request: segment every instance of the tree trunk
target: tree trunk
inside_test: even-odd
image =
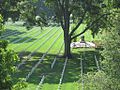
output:
[[[64,48],[64,57],[72,58],[70,45],[71,44],[70,35],[69,37],[69,32],[65,31],[64,34],[64,45],[65,43]]]
[[[61,18],[60,18],[61,20],[60,21],[61,21],[61,25],[64,32],[64,54],[63,57],[68,57],[68,58],[72,58],[72,55],[71,55],[71,48],[70,48],[70,44],[71,44],[71,37],[69,33],[69,27],[70,27],[70,12],[69,13],[68,2],[67,1],[65,1],[65,7],[64,10],[62,10],[63,11],[62,13],[63,13],[63,16],[61,16]],[[64,6],[63,6],[64,7]],[[63,9],[63,8],[62,9]]]
[[[69,30],[70,22],[69,23],[70,19],[70,15],[68,11],[68,9],[65,13],[64,18],[65,23],[64,24],[64,45],[65,43],[64,48],[64,57],[72,58],[70,57],[72,57],[71,52],[70,43],[71,45],[71,38],[69,34]]]

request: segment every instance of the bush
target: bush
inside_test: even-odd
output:
[[[4,40],[0,40],[0,48],[3,48],[5,51],[6,47],[7,49],[8,41]]]
[[[109,20],[113,25],[112,27],[108,27],[108,28],[104,37],[103,38],[104,47],[103,47],[104,49],[102,53],[102,55],[104,58],[103,62],[102,60],[102,65],[103,69],[107,76],[109,76],[111,81],[110,89],[108,90],[119,90],[120,88],[120,33],[119,35],[120,29],[120,25],[119,27],[120,19],[120,13],[116,13],[114,14],[110,16],[109,15]],[[120,12],[120,10],[117,10],[117,12]]]
[[[113,90],[115,89],[111,89],[111,84],[112,86],[111,81],[111,80],[103,71],[100,71],[96,72],[90,72],[85,75],[84,76],[83,80],[84,78],[84,90]]]
[[[27,82],[25,82],[24,78],[20,78],[19,81],[20,82],[16,82],[18,83],[14,85],[12,89],[15,90],[20,90],[26,87],[27,87],[28,83],[27,85]]]
[[[11,50],[7,51],[3,50],[5,49],[0,49],[0,89],[11,89],[12,85],[11,73],[12,75],[15,71],[16,70],[14,65],[15,63],[18,59],[17,55],[12,51]]]
[[[0,90],[7,90],[5,89],[11,90],[12,88],[12,80],[11,76],[16,70],[14,64],[15,66],[15,62],[19,59],[18,58],[17,54],[14,53],[16,52],[9,50],[6,49],[8,44],[8,41],[2,40],[0,40]],[[2,23],[3,19],[2,21],[2,17],[0,14],[0,31],[1,29],[0,34],[1,36],[1,31],[4,31],[3,24]]]

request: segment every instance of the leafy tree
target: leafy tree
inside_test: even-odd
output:
[[[105,24],[104,24],[107,17],[107,15],[109,15],[110,14],[108,10],[107,11],[108,5],[104,3],[109,3],[104,1],[107,1],[105,0],[46,0],[46,5],[54,11],[54,14],[57,18],[61,24],[62,28],[64,32],[64,39],[65,47],[64,54],[65,58],[66,56],[70,58],[71,57],[70,44],[73,39],[83,34],[88,30],[90,29],[92,32],[93,37],[95,34],[99,32],[100,29],[105,27]],[[71,24],[70,23],[70,17],[71,13],[73,15],[73,19],[76,24],[75,29],[74,27],[71,31],[70,28]],[[86,26],[82,31],[75,35],[74,36],[74,32],[78,29],[78,27],[83,24],[87,25]]]
[[[35,7],[32,3],[31,5],[31,1],[25,0],[27,1],[22,1],[18,3],[18,8],[21,14],[20,13],[20,18],[25,21],[25,24],[24,24],[27,28],[28,29],[32,28],[30,27],[34,25],[35,25],[35,15],[36,17],[35,11]]]
[[[4,27],[2,21],[3,23],[3,19],[1,15],[0,16],[0,36],[1,34],[4,30]]]
[[[103,41],[104,45],[104,49],[102,53],[103,54],[104,60],[102,61],[103,67],[103,69],[108,76],[109,78],[110,76],[111,81],[111,85],[109,86],[110,90],[118,90],[120,87],[120,71],[119,73],[120,67],[120,61],[119,63],[120,57],[120,41],[119,43],[120,35],[120,25],[119,27],[120,19],[120,9],[114,9],[112,10],[113,14],[109,16],[109,21],[111,22],[111,26],[107,27],[107,31],[104,37]]]
[[[104,71],[99,71],[97,72],[88,72],[85,76],[84,74],[83,80],[84,78],[84,90],[113,90],[111,89],[108,88],[110,84],[107,83],[110,83],[110,79],[109,78],[105,73]]]
[[[102,56],[104,57],[102,61],[101,62],[101,66],[102,66],[100,71],[96,72],[90,72],[89,74],[89,72],[85,75],[84,76],[84,89],[87,90],[119,90],[120,88],[120,71],[119,73],[120,67],[120,61],[119,63],[120,57],[120,41],[119,43],[120,35],[120,25],[119,27],[120,19],[120,9],[119,9],[113,8],[115,9],[111,9],[112,13],[113,14],[109,15],[108,19],[110,24],[106,23],[107,25],[106,30],[103,34],[103,39],[102,40],[104,45],[103,46],[104,50],[102,52]]]
[[[7,21],[8,18],[12,18],[13,22],[14,22],[19,19],[20,12],[18,11],[17,4],[19,1],[22,1],[20,0],[0,0],[0,13],[3,17],[4,22]]]
[[[71,54],[70,44],[73,39],[83,34],[88,30],[90,30],[92,31],[92,35],[95,36],[95,34],[97,34],[101,28],[104,28],[106,24],[107,15],[111,14],[110,13],[110,10],[107,9],[112,5],[110,1],[108,0],[47,0],[45,1],[46,5],[52,10],[50,11],[54,12],[54,14],[57,19],[55,19],[61,23],[61,26],[64,32],[64,41],[65,45],[64,54],[65,58],[66,56],[70,58],[72,57]],[[45,18],[45,14],[41,14],[39,15],[39,19],[36,21],[35,18],[37,14],[34,12],[37,10],[36,5],[36,3],[41,3],[36,0],[23,0],[18,3],[19,6],[18,9],[20,11],[21,15],[27,23],[28,27],[29,30],[29,26],[35,25],[37,21],[40,25],[44,23],[44,25],[46,20]],[[82,31],[77,34],[74,34],[77,29],[78,29],[80,25],[85,24],[86,26]],[[73,22],[76,24],[74,28],[72,29],[69,28],[71,27],[70,20],[70,15],[74,16],[73,17]],[[113,1],[112,2],[113,4]]]
[[[16,61],[18,58],[17,56],[13,51],[9,50],[6,49],[8,42],[3,40],[0,40],[0,90],[8,89],[11,90],[12,86],[12,82],[11,75],[12,74],[14,73],[15,69],[14,65]],[[3,23],[2,17],[0,14],[0,28],[1,32],[0,33],[2,32],[4,28],[3,29],[3,24],[2,21]]]
[[[92,30],[92,35],[94,36],[99,30],[105,26],[104,22],[109,14],[111,13],[105,11],[107,10],[106,0],[45,0],[45,3],[49,9],[50,10],[51,10],[54,15],[57,19],[55,19],[61,23],[61,26],[64,32],[64,41],[65,45],[64,54],[65,58],[66,56],[70,58],[71,58],[71,55],[70,44],[73,39],[83,34],[88,30]],[[34,12],[37,10],[36,5],[37,3],[41,3],[40,1],[34,0],[24,0],[19,3],[19,7],[18,7],[21,14],[24,19],[26,19],[26,22],[28,22],[28,26],[34,25],[36,22],[35,18],[37,14]],[[37,19],[37,22],[41,25],[42,23],[46,24],[45,21],[46,21],[45,16],[45,14],[41,14],[40,12],[39,19],[39,23]],[[86,26],[80,33],[75,35],[74,33],[78,28],[78,27],[83,24],[87,25]],[[75,26],[71,31],[70,26],[71,26],[70,21],[70,15],[74,16],[73,17],[73,21],[76,25]]]
[[[47,25],[45,17],[45,15],[41,10],[41,13],[37,13],[38,11],[37,12],[38,7],[37,9],[37,5],[36,1],[38,0],[26,0],[24,1],[25,0],[18,2],[18,5],[17,6],[20,13],[20,19],[26,22],[24,24],[27,28],[28,29],[32,28],[32,26],[36,25],[40,26]]]

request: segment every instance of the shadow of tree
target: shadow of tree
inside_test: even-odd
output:
[[[73,53],[74,58],[68,60],[68,61],[65,72],[63,82],[64,83],[74,82],[79,80],[80,79],[81,69],[80,62],[81,64],[81,55],[84,56],[83,61],[83,69],[84,73],[90,72],[91,71],[95,71],[97,70],[96,63],[94,58],[94,54],[95,56],[96,54],[98,61],[100,57],[99,56],[99,52],[97,51],[78,51],[77,53]],[[40,81],[43,75],[45,75],[45,78],[44,83],[54,84],[58,84],[60,79],[64,64],[65,60],[64,58],[57,58],[57,60],[55,64],[53,69],[51,69],[51,65],[56,55],[54,54],[48,54],[39,65],[35,70],[33,74],[30,77],[27,82],[35,84],[39,85],[38,84]],[[25,64],[21,66],[20,70],[14,75],[14,81],[17,82],[18,80],[18,78],[25,78],[31,70],[39,60],[42,56],[45,53],[35,53],[31,60],[26,61],[26,63]],[[32,52],[27,52],[25,53],[24,53],[23,57],[25,57],[30,53]]]
[[[26,36],[25,38],[20,36],[21,35],[26,33],[27,32],[23,31],[22,32],[18,30],[7,29],[5,33],[2,35],[7,35],[7,34],[9,35],[5,37],[5,39],[12,43],[13,42],[16,40],[20,40],[19,41],[14,43],[21,43],[28,39],[31,39],[28,41],[24,43],[26,43],[31,42],[37,39],[33,38],[32,38],[28,36],[29,37]],[[9,34],[12,33],[14,34]],[[14,32],[16,33],[13,33]],[[3,37],[3,39],[4,39],[4,38]]]
[[[6,29],[5,32],[4,31],[2,35],[7,35],[8,34],[8,36],[18,36],[16,34],[20,35],[20,34],[27,33],[24,31],[21,32],[21,31],[18,30]],[[16,34],[10,34],[11,33],[15,32]],[[10,34],[10,35],[9,35]]]
[[[21,43],[25,41],[27,42],[24,43],[32,42],[37,39],[29,37],[25,37],[15,36],[17,37],[8,38],[6,39],[10,40],[10,42],[16,44],[17,43]],[[14,43],[15,40],[19,40],[19,41]],[[11,40],[11,39],[12,39],[13,40]],[[29,39],[30,40],[28,40],[28,39]],[[26,41],[26,40],[27,40],[27,41]]]

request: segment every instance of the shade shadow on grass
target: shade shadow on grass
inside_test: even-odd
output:
[[[80,51],[78,52],[82,55],[83,63],[83,71],[86,75],[86,73],[92,71],[96,71],[97,69],[96,60],[95,62],[95,57],[94,56],[96,55],[98,62],[100,58],[99,56],[99,54],[100,56],[99,51],[88,51],[80,52]]]
[[[84,51],[78,51],[78,52],[73,54],[74,56],[74,58],[73,59],[69,59],[67,64],[64,76],[63,83],[72,83],[78,81],[80,78],[80,72],[81,68],[80,63],[80,58],[82,54],[83,56],[84,54],[85,58],[83,61],[83,65],[84,73],[86,73],[90,71],[94,71],[97,70],[96,65],[94,58],[94,55],[98,55],[96,56],[99,57],[99,52],[93,51],[88,51],[82,52]],[[42,75],[45,75],[46,76],[44,82],[44,83],[53,84],[58,84],[60,79],[64,64],[65,60],[64,58],[58,58],[55,64],[53,69],[50,68],[52,61],[53,63],[54,57],[57,55],[53,54],[48,54],[44,59],[39,65],[34,72],[30,77],[27,82],[35,84],[39,85],[38,84],[40,81],[42,77]],[[33,58],[31,59],[33,60],[29,60],[24,64],[26,65],[21,66],[20,70],[14,75],[14,81],[17,82],[18,80],[18,78],[25,78],[31,70],[34,65],[36,64],[43,54],[44,53],[35,53]],[[27,52],[25,53],[24,53],[23,57],[24,57],[30,53],[32,52]]]
[[[24,42],[24,41],[28,40],[27,42],[24,43],[32,42],[37,39],[29,37],[27,37],[23,38],[25,37],[16,36],[15,38],[13,37],[14,38],[9,38],[7,39],[11,41],[10,42],[15,44]],[[20,40],[18,41],[14,43],[15,40]],[[27,39],[31,39],[29,40]],[[13,40],[10,40],[11,39]]]
[[[22,32],[18,30],[6,29],[4,33],[3,34],[5,35],[9,33],[12,33],[14,32],[18,34],[22,34],[26,32],[24,31],[22,31]],[[13,36],[17,36],[18,35],[14,35],[14,33]],[[11,35],[12,35],[12,34],[11,34]]]
[[[7,35],[5,34],[12,33],[13,31],[17,32],[18,30],[6,29],[5,30],[2,34],[3,35]]]
[[[21,31],[8,29],[6,33],[4,35],[3,33],[2,39],[9,40],[7,41],[14,40],[14,38],[18,37],[18,35],[21,35],[27,32],[24,31],[20,32]],[[8,33],[7,34],[7,32],[8,32]],[[12,34],[11,35],[11,33],[12,33]]]
[[[32,41],[37,40],[35,38],[32,38],[28,36],[28,37],[26,37],[25,38],[20,36],[21,35],[26,33],[25,31],[20,32],[20,31],[16,30],[7,29],[7,31],[6,34],[3,35],[7,35],[8,34],[8,36],[6,36],[6,40],[8,40],[9,42],[11,42],[11,43],[14,42],[15,40],[20,40],[18,42],[15,42],[15,43],[21,43],[24,42],[25,40],[27,40],[27,39],[32,39],[28,41],[25,43],[32,42]],[[7,32],[10,32],[10,33],[7,33]],[[13,33],[13,34],[10,34],[10,33]],[[13,32],[15,32],[14,34]],[[10,35],[9,34],[10,34]]]

